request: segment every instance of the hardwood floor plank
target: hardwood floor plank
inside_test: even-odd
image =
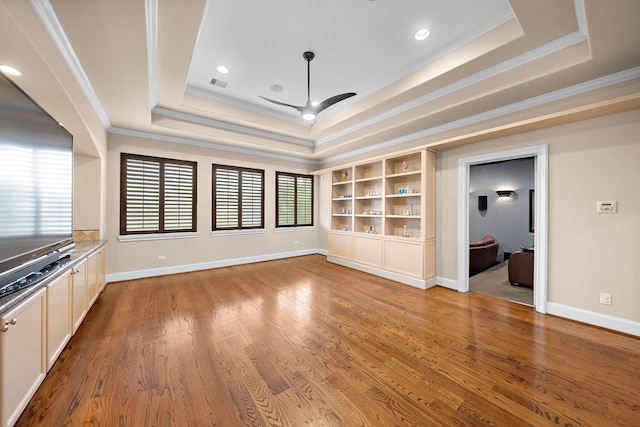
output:
[[[534,312],[533,308],[474,293],[463,294],[437,287],[424,291],[329,263],[320,255],[295,258],[109,284],[61,355],[15,426],[295,426],[481,426],[633,426],[640,417],[640,339]]]

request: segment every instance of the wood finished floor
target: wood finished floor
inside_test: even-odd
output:
[[[531,308],[476,293],[464,294],[438,287],[424,291],[328,263],[323,256],[311,256],[109,284],[17,422],[17,426],[370,426],[591,426],[638,425],[640,420],[640,339],[541,314]]]

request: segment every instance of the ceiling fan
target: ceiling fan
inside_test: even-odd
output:
[[[316,118],[317,114],[336,103],[343,100],[356,95],[354,92],[344,93],[330,97],[316,105],[312,105],[310,98],[310,62],[314,59],[315,55],[312,51],[307,51],[303,53],[303,57],[307,62],[307,76],[308,80],[307,91],[307,103],[303,106],[298,106],[285,103],[274,100],[261,96],[260,98],[272,103],[293,108],[301,113],[303,119],[310,121]]]

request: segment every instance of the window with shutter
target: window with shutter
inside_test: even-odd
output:
[[[197,166],[196,162],[185,161],[121,153],[121,202],[120,231],[121,235],[130,234],[147,234],[181,232],[196,232],[196,198],[197,190],[196,186]]]
[[[313,176],[294,174],[282,172],[276,172],[276,202],[277,206],[276,215],[276,227],[313,226]]]
[[[244,168],[213,164],[213,204],[213,231],[251,229],[259,229],[264,228],[264,170]]]

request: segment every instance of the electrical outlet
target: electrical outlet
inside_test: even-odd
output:
[[[611,305],[612,303],[612,298],[611,294],[602,292],[600,294],[600,304],[607,305]]]

